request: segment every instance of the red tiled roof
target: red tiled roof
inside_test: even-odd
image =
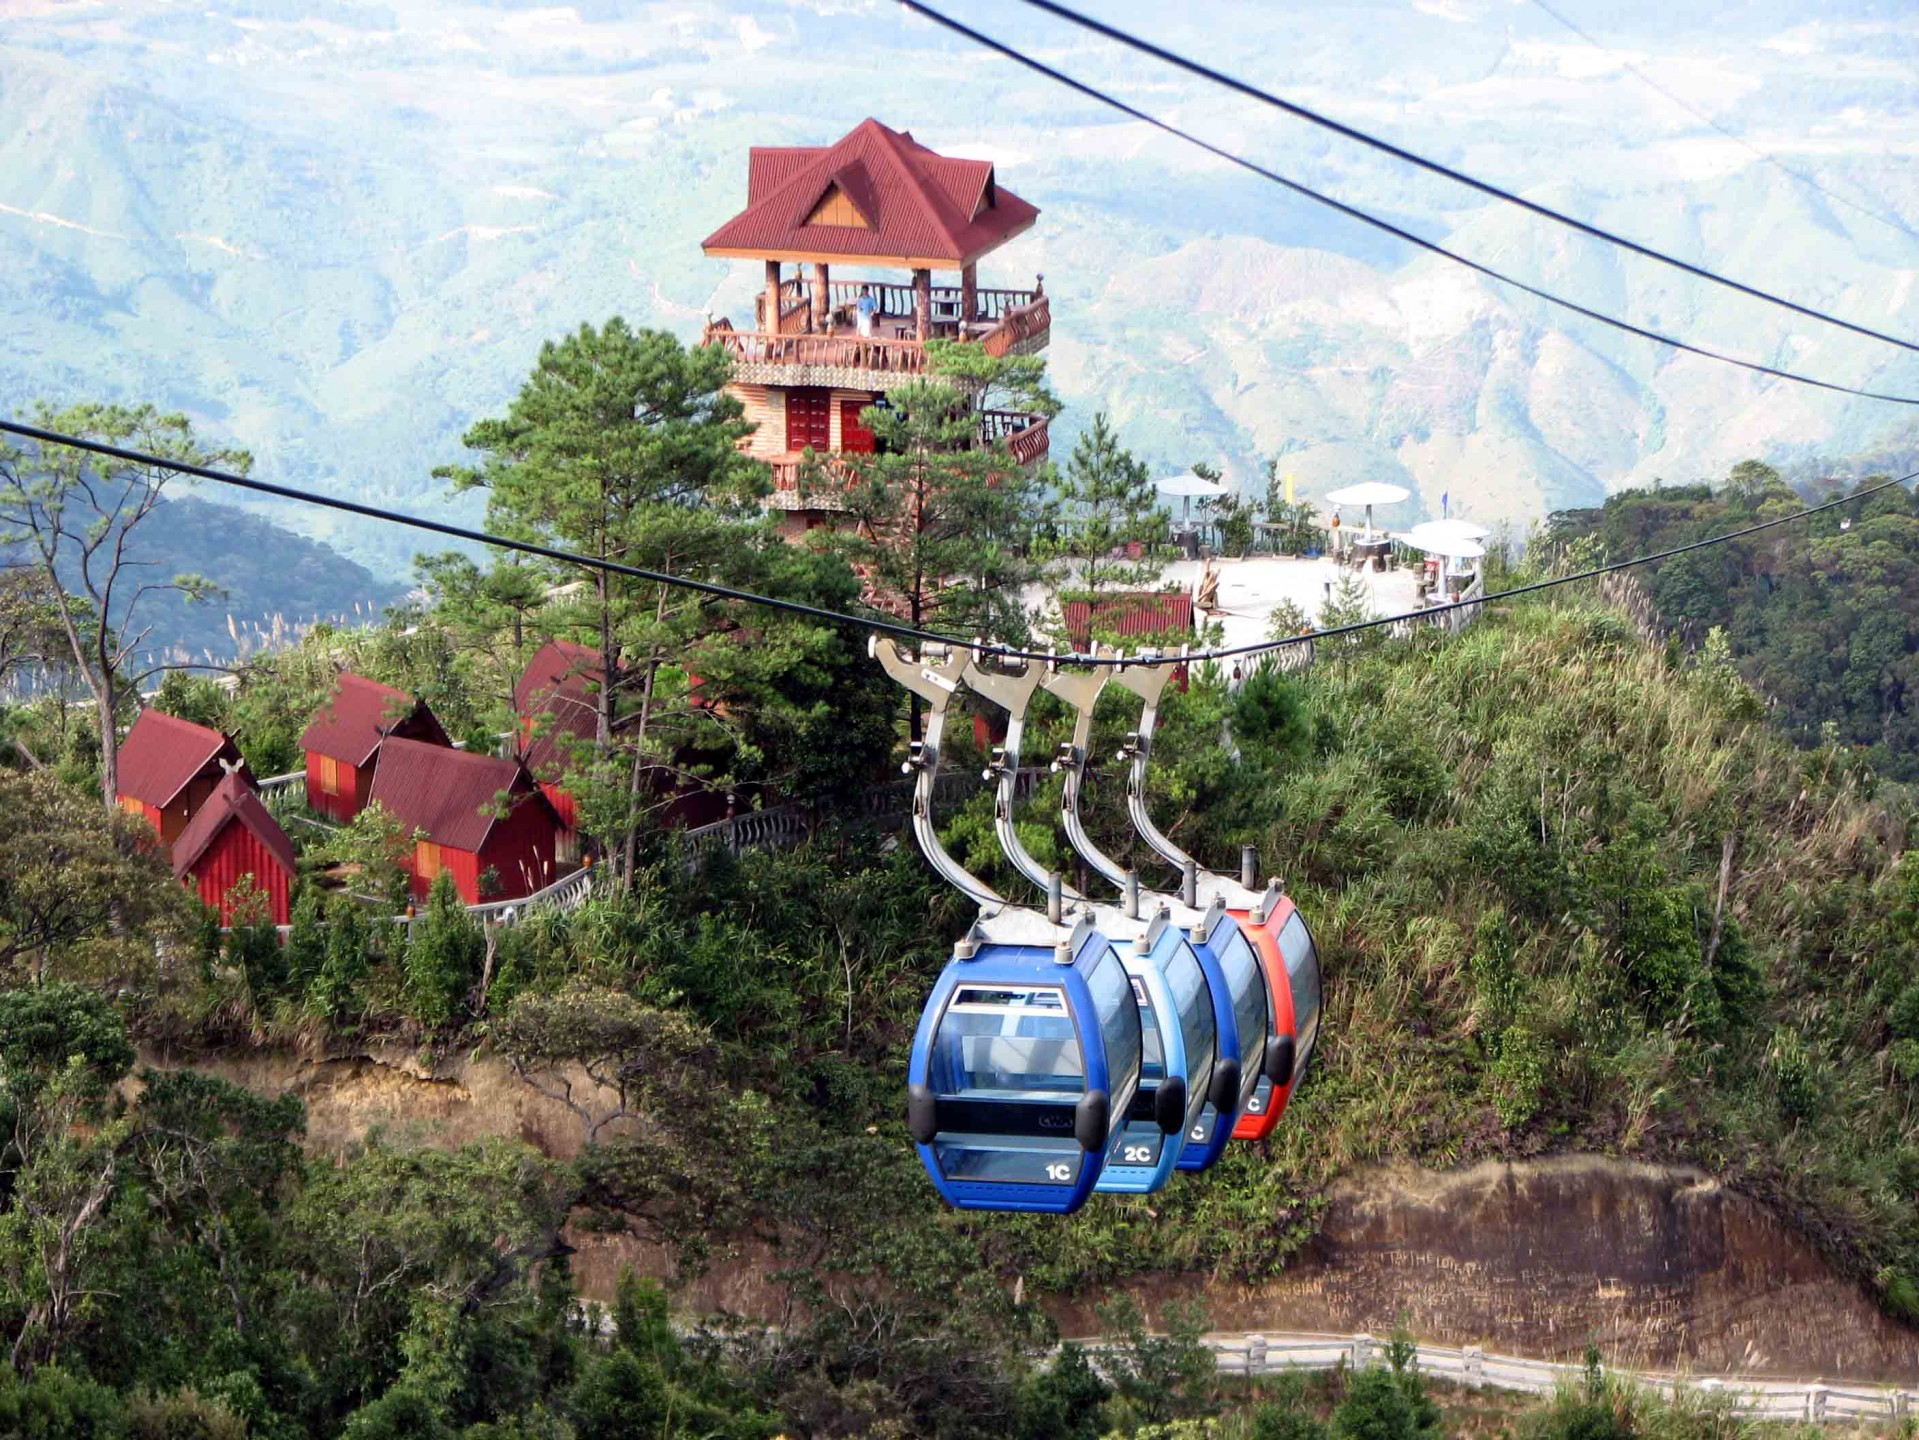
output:
[[[497,820],[501,792],[512,794],[511,807],[529,803],[552,809],[523,766],[515,761],[392,736],[383,743],[368,802],[381,806],[401,821],[409,832],[423,832],[428,839],[445,846],[477,853]]]
[[[1194,602],[1189,591],[1164,592],[1120,592],[1096,597],[1090,601],[1085,598],[1063,601],[1062,610],[1070,642],[1076,650],[1084,651],[1090,643],[1095,621],[1102,634],[1125,638],[1184,637],[1194,633]]]
[[[533,734],[527,745],[525,763],[539,780],[549,783],[559,780],[569,756],[565,741],[591,738],[597,731],[597,699],[602,680],[601,656],[594,647],[558,640],[550,642],[534,655],[514,690],[515,710],[523,721],[534,721]]]
[[[301,750],[324,755],[359,767],[367,764],[388,734],[399,734],[441,745],[450,743],[441,725],[424,702],[394,687],[348,672],[340,673],[333,695],[316,712],[299,742]]]
[[[118,750],[118,794],[160,809],[169,805],[194,777],[221,759],[237,764],[242,763],[240,753],[231,740],[217,731],[178,718],[152,708],[143,708]]]
[[[214,792],[176,839],[171,855],[175,877],[187,875],[229,822],[241,824],[253,832],[291,876],[296,867],[294,850],[286,834],[242,775],[232,772],[223,777]]]
[[[706,253],[736,253],[768,257],[828,255],[854,260],[933,261],[958,269],[1028,228],[1039,214],[1035,206],[997,185],[991,162],[945,157],[870,118],[831,147],[754,148],[749,155],[749,205],[702,243]],[[867,226],[806,224],[817,204],[836,186],[868,222]]]

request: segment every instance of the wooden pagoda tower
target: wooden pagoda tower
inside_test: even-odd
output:
[[[799,472],[807,449],[823,458],[872,451],[875,438],[859,417],[897,385],[927,372],[926,341],[937,338],[975,342],[994,355],[1034,353],[1048,344],[1051,312],[1040,282],[1030,290],[980,288],[978,261],[1034,225],[1038,209],[998,184],[993,163],[941,155],[871,118],[827,147],[755,147],[750,151],[747,207],[703,242],[708,256],[761,260],[765,279],[750,329],[709,317],[702,342],[723,346],[735,361],[730,389],[757,428],[746,448],[771,466],[775,489],[769,503],[785,512],[790,535],[832,522],[832,495],[800,493]],[[1043,416],[986,410],[981,416],[981,443],[1004,441],[1016,462],[1035,465],[1048,453],[1047,424]],[[933,285],[934,271],[955,272],[957,285]]]

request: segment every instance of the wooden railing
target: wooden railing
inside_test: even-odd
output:
[[[761,331],[738,331],[712,324],[704,332],[701,343],[719,345],[739,363],[826,367],[907,375],[925,374],[927,362],[925,347],[920,342],[866,337],[804,334],[771,334]]]
[[[986,411],[981,413],[980,442],[985,448],[1002,442],[1016,463],[1023,465],[1033,464],[1045,457],[1049,450],[1049,423],[1047,417],[1012,411]],[[801,489],[801,479],[807,462],[802,454],[766,459],[775,493],[795,493]],[[854,473],[841,454],[815,454],[813,460],[820,468],[821,480],[843,484],[851,481]]]
[[[980,342],[988,354],[997,357],[1013,353],[1028,342],[1050,331],[1050,300],[1041,294],[1028,305],[1006,311],[997,327],[982,337]]]
[[[762,294],[756,309],[757,330],[737,331],[724,319],[707,324],[700,343],[721,346],[739,363],[827,367],[893,374],[924,374],[927,366],[924,344],[920,339],[893,339],[842,333],[809,333],[810,311],[804,299],[783,310],[777,334],[765,328],[765,298]],[[995,358],[1039,347],[1032,342],[1050,333],[1050,300],[1040,293],[1023,305],[999,308],[993,328],[977,335],[977,342]],[[961,338],[958,323],[943,320],[933,325],[933,338]],[[1014,297],[1031,292],[995,291],[995,297]]]

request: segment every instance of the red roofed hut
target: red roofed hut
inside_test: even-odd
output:
[[[530,660],[514,691],[515,708],[522,728],[525,764],[562,821],[562,858],[574,858],[577,851],[577,808],[573,797],[560,785],[572,747],[597,735],[599,697],[604,673],[599,651],[585,645],[557,640],[548,642]]]
[[[861,416],[892,389],[928,372],[928,339],[974,341],[993,356],[1034,353],[1050,338],[1050,304],[1042,290],[982,289],[978,283],[978,261],[1032,227],[1038,209],[1000,185],[993,162],[940,155],[905,133],[869,118],[831,146],[751,148],[745,208],[702,242],[708,256],[757,259],[764,265],[764,284],[750,328],[722,319],[708,321],[701,343],[724,347],[735,363],[728,387],[757,427],[746,448],[771,466],[774,487],[768,506],[786,513],[784,531],[791,536],[831,521],[845,505],[821,487],[805,493],[798,484],[806,450],[825,459],[873,451],[876,438]],[[1036,465],[1048,452],[1047,419],[1042,415],[993,410],[981,416],[980,444],[1004,443],[1018,465]],[[833,280],[834,266],[895,271],[890,280],[861,276]],[[933,286],[934,270],[957,272],[957,285]]]
[[[425,702],[391,686],[343,671],[330,698],[315,714],[299,743],[306,756],[306,790],[308,807],[336,821],[349,821],[366,803],[381,746],[385,739],[396,736],[443,747],[451,745],[448,735]]]
[[[1109,641],[1116,638],[1123,649],[1138,649],[1143,641],[1171,649],[1191,640],[1195,634],[1194,597],[1187,591],[1151,591],[1147,592],[1115,592],[1063,601],[1062,612],[1070,643],[1076,652],[1086,653],[1096,632],[1100,639]]]
[[[368,800],[394,815],[416,839],[410,870],[414,892],[423,897],[442,870],[449,872],[466,904],[520,898],[555,880],[559,817],[522,762],[391,736],[382,745]]]
[[[290,919],[290,894],[296,870],[295,853],[289,838],[245,779],[238,773],[225,775],[173,844],[172,861],[175,876],[197,892],[204,903],[218,908],[222,925],[233,924],[233,891],[244,876],[250,878],[254,889],[265,898],[274,925],[287,925]]]
[[[116,796],[121,810],[147,819],[165,845],[170,847],[222,780],[229,767],[237,770],[250,788],[254,780],[233,740],[217,731],[150,708],[142,710],[119,747]]]

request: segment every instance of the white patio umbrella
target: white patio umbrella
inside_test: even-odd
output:
[[[1414,527],[1399,537],[1402,542],[1425,553],[1445,558],[1464,559],[1481,559],[1485,553],[1480,536],[1466,534],[1452,527],[1466,522],[1437,521],[1423,523]]]
[[[1371,537],[1373,530],[1372,511],[1374,506],[1399,503],[1409,498],[1411,492],[1403,487],[1383,482],[1360,482],[1325,495],[1326,501],[1336,505],[1359,505],[1365,508],[1367,537]]]
[[[1453,518],[1444,518],[1437,520],[1427,521],[1413,527],[1412,533],[1438,537],[1442,536],[1460,539],[1483,541],[1492,533],[1487,527],[1468,520]]]
[[[1229,487],[1222,483],[1209,480],[1192,473],[1185,473],[1158,481],[1155,487],[1159,494],[1174,498],[1181,498],[1184,502],[1183,519],[1190,518],[1191,501],[1195,498],[1216,498],[1229,493]]]

